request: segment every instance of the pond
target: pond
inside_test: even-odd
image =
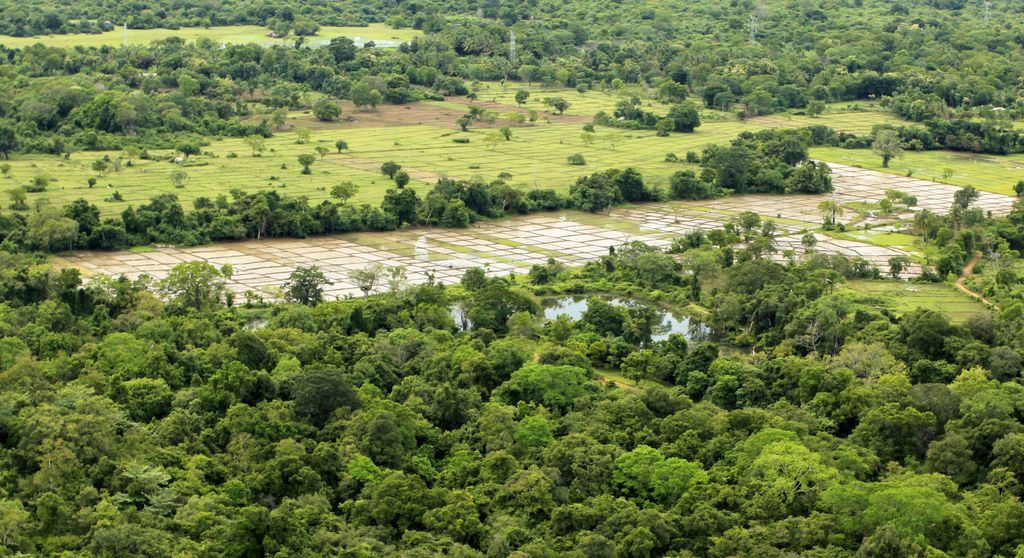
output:
[[[689,341],[700,342],[712,339],[713,331],[705,324],[684,314],[659,306],[638,300],[620,297],[602,297],[613,305],[626,307],[640,305],[652,305],[658,313],[661,321],[651,338],[655,342],[664,340],[674,333],[681,334]],[[571,296],[549,297],[541,299],[542,312],[544,319],[548,321],[556,319],[560,316],[566,316],[575,321],[580,319],[586,311],[588,306],[587,300],[591,295],[569,295]],[[453,306],[450,312],[458,327],[465,330],[472,326],[462,307]]]

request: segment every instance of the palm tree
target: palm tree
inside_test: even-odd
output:
[[[941,217],[938,215],[926,209],[923,209],[915,214],[913,228],[916,232],[921,234],[925,243],[927,243],[929,238],[941,225]]]

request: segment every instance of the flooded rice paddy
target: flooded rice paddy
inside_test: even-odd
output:
[[[947,210],[957,188],[943,184],[832,164],[835,194],[802,196],[744,195],[704,201],[655,203],[617,208],[606,215],[572,212],[536,214],[479,223],[467,229],[420,228],[392,232],[360,233],[299,239],[252,240],[183,248],[160,246],[150,251],[80,252],[53,259],[58,266],[79,268],[85,276],[101,274],[163,278],[175,264],[202,259],[218,266],[230,264],[235,271],[229,287],[240,293],[251,291],[271,297],[297,266],[317,265],[334,284],[326,289],[327,299],[360,294],[348,274],[375,262],[388,266],[405,266],[408,283],[423,283],[430,277],[444,284],[457,282],[467,268],[483,267],[490,276],[526,272],[532,265],[546,262],[549,256],[569,265],[579,265],[606,255],[611,247],[636,240],[660,247],[668,246],[673,238],[696,229],[708,230],[720,227],[744,211],[753,211],[778,223],[777,252],[772,256],[781,260],[786,249],[798,257],[804,252],[800,239],[805,232],[820,227],[821,215],[818,205],[823,199],[834,199],[841,203],[878,201],[887,189],[899,189],[918,197],[918,207],[940,212]],[[863,241],[817,233],[817,252],[862,257],[885,271],[890,257],[908,254],[905,247],[873,245],[866,235]],[[982,192],[977,206],[998,215],[1010,212],[1014,198]],[[921,271],[915,264],[905,274],[912,275]],[[857,216],[850,210],[847,219]],[[872,222],[870,216],[859,223]]]

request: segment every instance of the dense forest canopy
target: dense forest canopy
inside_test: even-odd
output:
[[[287,282],[289,303],[236,302],[224,286],[231,271],[196,262],[179,265],[160,283],[106,277],[84,284],[75,270],[47,271],[38,256],[0,252],[4,273],[0,311],[0,522],[3,553],[73,556],[635,556],[1018,556],[1024,544],[1022,363],[1024,316],[1019,284],[999,287],[1002,311],[955,324],[934,309],[895,314],[874,300],[834,288],[849,279],[877,274],[860,262],[817,254],[786,265],[765,258],[772,231],[745,217],[734,226],[673,245],[676,256],[636,243],[574,271],[552,261],[519,278],[490,278],[472,268],[457,287],[392,285],[386,294],[321,303],[317,268],[298,269]],[[679,333],[654,343],[656,307],[649,302],[623,307],[593,297],[579,319],[539,320],[539,295],[592,290],[705,305],[718,342],[688,340]],[[1021,209],[1008,220],[962,230],[955,244],[1022,230]],[[453,321],[451,307],[459,307],[473,324],[465,332]],[[729,349],[735,342],[760,348],[751,358]],[[727,235],[746,235],[748,247],[734,252]],[[610,370],[627,379],[608,381]]]
[[[129,145],[172,148],[187,134],[241,136],[271,134],[269,110],[312,106],[302,94],[312,92],[352,99],[359,104],[402,103],[445,95],[473,93],[466,83],[475,80],[519,80],[581,89],[612,89],[639,83],[663,100],[677,102],[691,95],[709,109],[733,111],[748,117],[795,109],[814,111],[816,103],[880,98],[904,119],[929,124],[933,138],[915,143],[925,149],[941,147],[988,153],[1016,153],[1024,150],[1024,141],[1009,131],[1006,120],[1024,112],[1024,30],[1019,3],[987,2],[988,15],[975,4],[875,2],[800,3],[590,3],[500,2],[472,5],[437,3],[381,4],[305,3],[174,3],[154,9],[118,3],[113,19],[143,26],[215,25],[246,22],[273,25],[273,18],[307,18],[319,25],[381,20],[430,32],[394,50],[357,49],[343,37],[320,49],[233,45],[225,48],[209,40],[187,45],[173,38],[147,46],[60,49],[40,45],[1,52],[0,153],[15,151],[61,153],[67,150],[117,149]],[[14,35],[62,31],[73,21],[83,25],[109,6],[76,1],[62,4],[10,3],[0,29]],[[973,129],[934,130],[933,120],[953,118],[984,119]],[[347,19],[333,10],[358,10],[361,15]]]

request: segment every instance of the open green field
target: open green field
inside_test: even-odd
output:
[[[248,191],[275,189],[283,194],[306,196],[313,200],[327,199],[331,186],[347,180],[361,186],[354,202],[378,203],[393,183],[378,172],[381,164],[392,160],[402,165],[412,177],[411,187],[423,193],[441,177],[497,179],[501,173],[511,174],[510,184],[522,188],[552,188],[564,193],[578,177],[609,168],[636,166],[650,183],[665,186],[673,173],[696,165],[664,162],[669,152],[682,158],[687,151],[700,151],[710,144],[726,144],[743,131],[775,127],[796,127],[818,122],[855,131],[895,118],[888,113],[869,107],[834,106],[821,118],[792,115],[777,115],[741,121],[726,113],[705,110],[706,122],[693,133],[659,137],[652,131],[599,127],[585,140],[582,125],[590,120],[579,116],[546,116],[533,125],[514,126],[511,140],[487,141],[497,135],[497,129],[473,126],[467,133],[459,131],[454,119],[467,110],[467,101],[455,99],[441,102],[430,101],[406,106],[385,106],[374,112],[359,112],[346,105],[346,115],[354,119],[331,123],[316,122],[307,112],[293,112],[284,130],[266,140],[266,152],[255,158],[242,138],[214,139],[194,161],[184,165],[172,162],[171,152],[151,152],[155,159],[129,161],[123,153],[76,152],[68,159],[44,155],[14,155],[10,161],[12,169],[8,177],[0,180],[0,191],[23,185],[40,175],[53,179],[46,192],[29,194],[30,202],[42,199],[62,205],[80,197],[98,205],[104,213],[118,212],[129,205],[140,205],[162,192],[173,192],[188,206],[196,197],[214,197],[238,189]],[[561,95],[585,106],[588,113],[613,107],[620,97],[612,93],[536,88],[531,100],[541,106],[542,96]],[[514,110],[514,88],[488,83],[498,104],[489,105],[503,115]],[[297,157],[322,145],[331,151],[312,166],[312,174],[301,175]],[[98,174],[91,165],[104,155],[121,162],[119,170]],[[313,130],[309,144],[296,144],[296,126]],[[183,188],[172,187],[171,174],[182,169],[188,176]],[[584,155],[586,165],[570,166],[566,158],[577,153]],[[348,142],[350,149],[342,154],[335,153],[334,142],[340,138]],[[120,202],[110,199],[115,190],[124,198]],[[90,176],[98,181],[94,187],[87,187]],[[469,139],[469,144],[452,141],[459,137]],[[485,94],[479,101],[489,103]]]
[[[235,44],[254,43],[266,46],[292,44],[296,37],[276,38],[267,37],[267,27],[252,25],[222,26],[171,29],[128,29],[128,44],[146,44],[171,37],[179,37],[188,41],[204,38],[218,42]],[[364,27],[347,27],[323,26],[315,37],[306,37],[306,44],[317,46],[328,43],[331,38],[343,36],[352,37],[358,45],[370,40],[375,41],[380,46],[395,46],[399,43],[410,40],[422,33],[416,29],[394,29],[384,24],[377,23]],[[9,48],[20,48],[39,43],[49,46],[66,48],[78,46],[92,47],[124,45],[125,35],[123,28],[110,31],[97,34],[70,34],[23,37],[0,36],[0,44]]]
[[[1024,154],[1003,156],[967,153],[943,150],[929,151],[906,151],[902,158],[891,160],[889,170],[881,167],[881,158],[869,149],[854,150],[829,147],[819,147],[811,149],[811,156],[818,159],[903,175],[910,171],[914,177],[961,186],[971,185],[980,190],[1014,196],[1013,187],[1017,181],[1024,179]],[[945,168],[953,172],[948,178],[944,176]]]
[[[853,291],[859,294],[878,299],[900,314],[912,311],[920,307],[937,311],[943,313],[956,322],[962,322],[972,316],[989,311],[983,304],[968,296],[957,291],[952,285],[943,283],[915,283],[896,281],[874,280],[856,280],[843,284],[841,288]]]
[[[843,131],[860,135],[870,135],[874,126],[882,124],[906,125],[908,123],[890,111],[884,109],[875,102],[859,101],[827,104],[825,111],[820,116],[812,117],[804,114],[782,113],[755,118],[754,120],[772,124],[779,127],[804,127],[814,125],[823,125],[828,126],[838,131]]]
[[[521,83],[509,82],[503,84],[496,82],[482,82],[477,89],[478,100],[485,103],[498,103],[509,106],[516,106],[515,95],[518,90],[526,90],[531,94],[522,107],[539,111],[552,110],[542,101],[548,97],[560,97],[572,103],[564,114],[591,117],[601,110],[612,115],[618,102],[635,95],[641,98],[644,110],[664,114],[669,110],[670,106],[649,98],[649,92],[637,87],[631,87],[616,91],[612,90],[595,90],[582,93],[570,88],[547,88],[537,84],[529,85]]]

